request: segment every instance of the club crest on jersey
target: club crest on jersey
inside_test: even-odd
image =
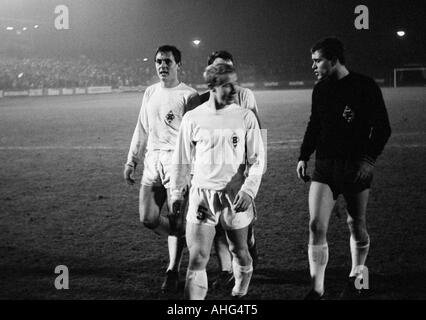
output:
[[[344,119],[345,119],[347,123],[352,123],[355,117],[355,113],[353,109],[352,109],[348,106],[346,106],[342,115]]]
[[[234,133],[231,138],[231,141],[235,149],[237,146],[239,141],[239,137]]]
[[[168,111],[170,112],[166,115],[166,120],[168,124],[172,124],[171,123],[175,118],[175,116],[172,111]]]

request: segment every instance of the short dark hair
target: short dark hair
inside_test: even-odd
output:
[[[341,64],[345,65],[344,48],[343,43],[338,39],[334,37],[329,37],[324,39],[323,39],[316,43],[311,49],[311,53],[314,53],[316,51],[320,51],[325,58],[329,60],[333,60],[333,59],[337,58]]]
[[[227,51],[223,50],[218,50],[220,51],[215,51],[210,54],[208,58],[207,64],[208,66],[212,64],[218,58],[220,58],[227,61],[227,60],[231,60],[229,61],[234,62],[232,54]]]
[[[157,48],[154,58],[155,60],[155,58],[159,52],[165,53],[166,52],[171,52],[173,56],[175,61],[177,64],[181,62],[181,53],[179,49],[172,45],[163,45]]]
[[[234,67],[228,64],[223,63],[219,63],[221,64],[207,66],[203,75],[205,81],[210,89],[212,89],[215,87],[224,83],[225,76],[229,74],[235,74],[236,72]]]

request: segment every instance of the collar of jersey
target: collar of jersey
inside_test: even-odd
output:
[[[207,102],[206,106],[212,113],[216,113],[216,114],[220,113],[224,113],[229,111],[230,110],[234,109],[235,106],[239,106],[234,103],[232,103],[228,105],[221,109],[216,109],[214,104],[215,104],[213,95],[211,93],[209,99]]]
[[[178,82],[180,83],[176,86],[170,88],[166,87],[163,87],[161,84],[161,82],[158,82],[158,85],[160,89],[165,90],[174,90],[178,89],[182,86],[183,82]]]

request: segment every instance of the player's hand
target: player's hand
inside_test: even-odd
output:
[[[361,161],[360,163],[359,161],[359,167],[356,173],[354,181],[356,183],[369,178],[373,172],[374,168],[375,167],[371,164],[365,161]]]
[[[135,172],[136,164],[126,163],[124,169],[124,173],[123,171],[124,178],[129,185],[133,185],[135,184],[135,180],[134,176]]]
[[[307,182],[310,180],[310,176],[308,175],[307,174],[307,162],[302,160],[298,162],[296,171],[299,179],[305,181],[303,182]]]
[[[234,206],[234,210],[237,212],[242,212],[247,211],[252,203],[252,199],[250,195],[243,191],[239,191],[237,195],[234,200],[233,204]]]

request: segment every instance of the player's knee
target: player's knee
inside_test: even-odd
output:
[[[368,234],[366,229],[364,228],[360,228],[362,229],[358,229],[350,230],[351,236],[351,237],[357,244],[361,246],[365,245],[369,243],[369,234]]]
[[[144,225],[146,228],[154,230],[155,229],[159,226],[160,222],[160,220],[159,219],[155,219],[151,217],[148,217],[144,216],[146,217],[141,217],[141,221]]]
[[[366,235],[365,233],[364,237],[360,237],[359,239],[354,239],[354,244],[355,242],[356,247],[365,247],[370,245],[370,239],[367,233]]]
[[[245,258],[249,255],[247,242],[246,242],[239,245],[232,244],[232,242],[229,246],[229,249],[232,254],[236,257],[240,258]]]
[[[200,269],[204,268],[207,264],[209,258],[209,254],[208,250],[203,249],[198,246],[192,246],[190,249],[190,257],[189,266],[187,266],[191,269]]]
[[[153,215],[148,209],[143,206],[140,206],[139,210],[139,214],[140,222],[142,222],[147,228],[151,229],[155,229],[160,223],[159,216]]]
[[[327,224],[317,219],[311,219],[309,223],[309,229],[311,233],[316,235],[319,236],[325,236],[327,232]]]

